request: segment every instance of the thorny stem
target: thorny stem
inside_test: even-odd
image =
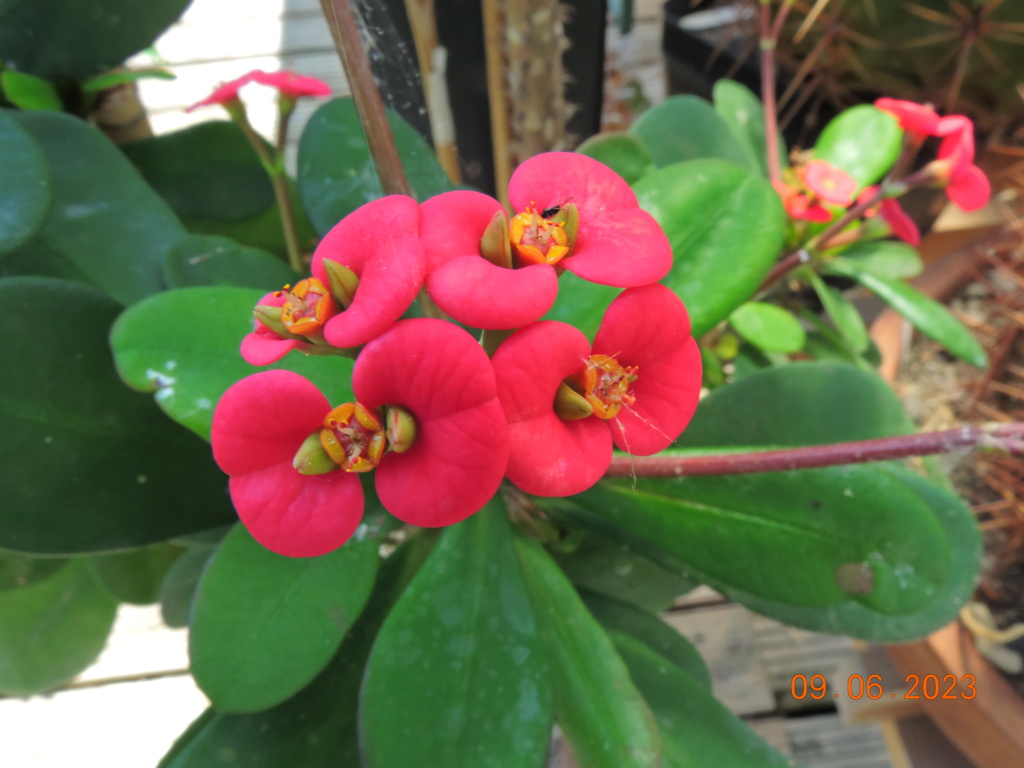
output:
[[[880,461],[950,452],[961,448],[984,448],[1004,451],[1014,454],[1024,454],[1024,422],[1008,422],[965,426],[957,429],[843,443],[749,452],[685,456],[667,456],[635,457],[615,454],[605,476],[665,477],[744,474],[786,471]]]

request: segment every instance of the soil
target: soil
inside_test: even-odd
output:
[[[906,353],[895,386],[907,410],[924,431],[947,429],[969,423],[1024,420],[1024,234],[1011,231],[1004,242],[985,255],[982,267],[972,275],[973,279],[947,306],[969,326],[989,352],[990,368],[983,372],[955,359],[939,345],[917,335]],[[983,568],[975,599],[989,607],[1000,630],[1024,621],[1024,460],[1020,456],[974,451],[940,457],[958,492],[966,499],[978,517],[985,541]],[[1024,696],[1024,673],[1006,676]],[[1024,655],[1024,640],[1009,646]]]

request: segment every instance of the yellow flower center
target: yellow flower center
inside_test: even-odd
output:
[[[604,355],[593,355],[587,360],[585,369],[575,376],[572,383],[577,385],[580,392],[593,409],[595,417],[607,420],[615,418],[623,406],[631,406],[637,400],[631,391],[632,384],[638,377],[638,366],[625,367],[612,357]]]
[[[330,293],[320,280],[312,277],[299,281],[294,287],[286,285],[283,292],[286,298],[281,310],[281,320],[285,328],[293,334],[308,336],[319,334],[325,322],[337,312],[337,307]]]
[[[350,472],[368,472],[378,465],[387,445],[386,432],[377,413],[359,403],[345,403],[333,409],[325,418],[320,434],[320,442],[330,458],[344,470]]]
[[[542,214],[549,213],[552,217],[558,213],[558,208],[545,210],[538,214],[531,205],[526,210],[516,215],[509,224],[509,236],[514,251],[520,262],[526,264],[556,264],[568,254],[571,245],[563,222],[547,218]]]

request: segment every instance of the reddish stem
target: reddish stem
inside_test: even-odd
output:
[[[762,94],[767,165],[770,179],[775,180],[781,179],[781,167],[778,148],[778,130],[774,55],[777,37],[773,35],[774,30],[772,24],[769,0],[760,0],[760,29],[759,36]],[[778,13],[781,17],[786,6]]]
[[[951,430],[833,444],[737,453],[682,456],[677,455],[641,457],[614,455],[606,476],[664,477],[742,474],[785,471],[888,460],[950,452],[962,448],[984,447],[1019,453],[1024,449],[1024,422],[973,425]]]

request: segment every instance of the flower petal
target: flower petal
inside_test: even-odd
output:
[[[425,269],[423,251],[419,236],[419,207],[412,198],[395,195],[376,200],[361,207],[347,216],[328,233],[315,250],[312,266],[313,276],[323,281],[329,281],[321,261],[326,258],[337,262],[354,271],[361,278],[352,304],[327,322],[324,332],[328,343],[341,348],[358,347],[383,333],[410,307],[423,283]]]
[[[954,175],[952,183],[946,187],[946,193],[951,202],[966,212],[978,210],[987,204],[991,196],[991,187],[989,181],[983,171],[977,166],[972,164],[960,169],[959,173]]]
[[[517,269],[508,269],[492,264],[479,256],[465,256],[449,261],[427,276],[426,284],[428,292],[439,308],[458,321],[474,328],[491,329],[515,329],[538,319],[552,307],[557,296],[558,282],[554,268],[546,264],[531,265]]]
[[[650,455],[664,449],[674,441],[689,422],[696,408],[701,388],[702,372],[699,350],[691,336],[689,318],[682,301],[667,287],[656,284],[624,291],[609,306],[594,341],[593,353],[614,356],[622,366],[638,366],[638,376],[631,389],[636,399],[634,404],[622,410],[615,421],[609,423],[615,445],[635,455]]]
[[[516,332],[499,347],[493,358],[499,397],[508,423],[511,447],[507,472],[510,481],[528,493],[541,496],[566,496],[581,492],[594,485],[607,469],[611,459],[611,435],[601,420],[591,417],[570,421],[560,420],[553,408],[556,393],[562,381],[580,370],[591,352],[586,337],[576,328],[559,322],[541,321]]]
[[[898,119],[901,128],[919,136],[936,135],[940,118],[931,107],[913,102],[889,98],[876,99],[875,106],[879,109],[892,115]]]
[[[245,361],[253,365],[260,366],[268,365],[278,361],[291,351],[303,348],[308,345],[302,341],[282,338],[273,333],[255,331],[244,336],[240,347],[240,354]]]
[[[329,402],[316,386],[300,375],[287,370],[273,370],[258,373],[236,382],[223,395],[217,405],[212,419],[211,440],[215,460],[224,472],[233,476],[262,470],[276,464],[285,463],[293,473],[290,462],[305,439],[320,427],[323,419],[330,410]]]
[[[417,433],[413,446],[405,453],[386,453],[374,474],[378,496],[387,510],[407,523],[429,527],[454,524],[477,511],[496,493],[508,461],[508,435],[504,414],[498,401],[492,363],[471,335],[451,323],[430,319],[415,319],[399,322],[388,332],[367,344],[356,360],[352,383],[357,400],[370,408],[396,404],[408,410],[416,421]]]
[[[326,83],[316,78],[297,74],[288,70],[273,72],[268,72],[257,70],[250,75],[252,80],[261,84],[278,89],[282,94],[293,99],[305,96],[324,97],[331,95],[331,87]]]
[[[482,235],[496,213],[504,210],[500,202],[482,193],[465,190],[459,190],[436,195],[420,205],[420,231],[428,272],[453,259],[470,255],[480,256],[480,243]]]
[[[357,476],[340,470],[323,475],[305,476],[296,472],[289,462],[273,464],[262,470],[232,477],[230,483],[231,496],[242,522],[257,541],[278,554],[293,557],[313,557],[328,553],[342,546],[355,532],[362,518],[364,504],[362,487]]]

